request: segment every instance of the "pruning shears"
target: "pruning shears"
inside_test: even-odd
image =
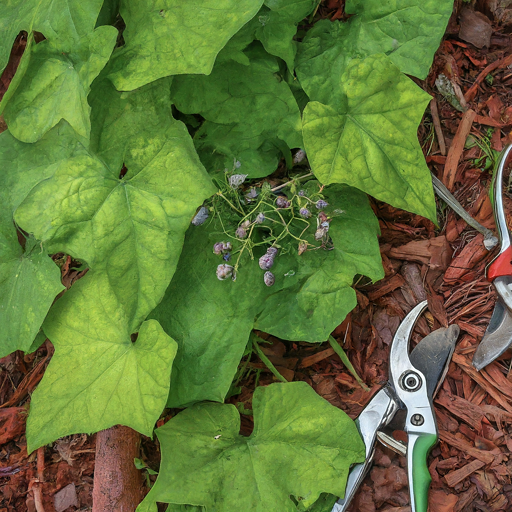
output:
[[[473,364],[478,371],[482,369],[506,351],[512,344],[512,250],[509,230],[507,226],[503,200],[502,186],[504,169],[508,158],[512,151],[512,144],[507,146],[501,154],[494,180],[494,211],[495,219],[501,244],[500,252],[487,269],[487,279],[493,283],[497,293],[497,301],[489,324],[483,338],[476,351],[473,358]]]
[[[427,512],[428,504],[428,492],[431,479],[427,465],[427,457],[430,450],[438,441],[438,433],[432,400],[446,374],[459,332],[459,327],[454,325],[436,330],[421,340],[409,355],[409,343],[416,322],[427,306],[427,300],[419,304],[408,314],[399,327],[395,335],[390,349],[389,378],[388,382],[370,401],[356,420],[357,427],[365,444],[366,452],[365,461],[352,467],[349,474],[344,499],[338,499],[331,512],[345,512],[356,491],[372,464],[377,439],[385,445],[407,457],[407,466],[411,508],[411,512]],[[407,444],[398,441],[391,435],[394,430],[404,430],[408,436]]]

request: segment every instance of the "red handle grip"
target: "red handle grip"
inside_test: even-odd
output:
[[[512,276],[512,246],[511,246],[498,256],[490,265],[487,272],[487,277],[489,281],[494,281],[497,277],[508,276]]]

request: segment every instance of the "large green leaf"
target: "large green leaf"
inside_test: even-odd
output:
[[[274,171],[281,155],[280,147],[291,148],[302,146],[300,115],[297,103],[286,82],[279,77],[279,66],[276,59],[257,47],[247,51],[245,55],[249,57],[250,65],[244,65],[231,60],[223,61],[216,65],[209,76],[191,75],[174,77],[172,89],[173,99],[178,109],[187,114],[200,114],[207,120],[196,135],[196,144],[205,163],[216,164],[209,159],[209,154],[222,155],[218,163],[219,167],[208,170],[231,169],[235,159],[241,164],[240,171],[252,177],[262,177]]]
[[[32,238],[28,238],[24,250],[20,245],[13,219],[13,212],[33,185],[45,177],[44,173],[38,173],[38,164],[45,156],[32,152],[26,154],[23,162],[18,161],[18,165],[9,172],[7,166],[14,159],[19,156],[18,151],[24,146],[11,136],[7,131],[0,135],[0,199],[2,206],[0,210],[0,324],[2,328],[2,335],[0,339],[0,358],[16,350],[28,351],[55,297],[63,288],[60,279],[59,269],[47,255],[46,250]]]
[[[268,289],[263,282],[263,272],[256,261],[247,260],[242,266],[235,281],[219,281],[215,274],[216,266],[223,261],[212,253],[213,244],[224,239],[222,227],[214,222],[189,229],[178,269],[162,301],[152,314],[179,345],[169,400],[169,406],[176,407],[203,400],[222,401],[227,393],[253,326],[286,339],[316,342],[325,341],[332,331],[356,305],[356,296],[351,286],[355,274],[364,274],[376,281],[383,277],[380,255],[377,242],[378,224],[364,194],[350,187],[337,185],[325,188],[324,193],[333,208],[343,209],[345,213],[333,219],[329,225],[335,249],[308,251],[298,257],[296,247],[277,258],[272,270],[276,277],[276,284]],[[308,238],[314,244],[312,233]],[[255,252],[255,259],[262,254]]]
[[[24,251],[16,239],[16,231],[11,221],[8,234],[4,232],[5,225],[0,228],[0,324],[2,328],[2,334],[0,340],[0,358],[18,350],[28,351],[56,295],[64,288],[60,281],[60,273],[58,268],[38,243],[33,240],[28,240]]]
[[[35,142],[61,119],[66,119],[81,135],[89,137],[89,109],[86,99],[92,80],[96,77],[107,61],[115,44],[117,31],[112,27],[101,27],[94,32],[95,25],[103,0],[40,0],[36,1],[4,0],[0,12],[0,72],[8,62],[10,48],[17,34],[22,30],[28,31],[28,41],[17,72],[0,104],[0,114],[5,111],[5,119],[13,134],[25,142]],[[33,44],[33,31],[41,32],[47,39],[37,45]]]
[[[255,430],[250,437],[239,436],[240,425],[239,414],[233,405],[207,404],[197,405],[181,413],[156,431],[162,448],[162,461],[158,479],[138,511],[157,511],[156,502],[199,505],[209,511],[230,512],[237,510],[249,510],[257,512],[296,512],[296,506],[289,497],[293,496],[307,507],[315,502],[322,491],[343,496],[350,465],[364,460],[364,445],[354,424],[346,414],[318,396],[306,383],[298,382],[256,388],[253,400]]]
[[[55,304],[44,325],[44,332],[53,341],[56,351],[41,383],[32,396],[30,413],[27,425],[28,450],[32,451],[62,436],[83,432],[95,432],[119,424],[126,425],[148,436],[152,435],[154,425],[164,407],[168,392],[172,362],[177,350],[176,343],[165,334],[156,320],[145,321],[141,326],[135,343],[130,338],[129,321],[126,317],[123,307],[113,292],[105,275],[92,271],[77,283]]]
[[[162,103],[152,104],[154,87],[158,87],[161,94],[168,93],[168,82],[164,82],[124,95],[108,89],[109,84],[98,90],[112,100],[110,109],[98,118],[93,130],[95,134],[93,148],[110,154],[103,158],[77,141],[71,130],[66,137],[76,140],[72,152],[63,143],[59,130],[53,130],[54,151],[60,158],[53,166],[53,176],[34,187],[16,212],[16,219],[20,226],[48,244],[50,251],[65,252],[86,261],[91,268],[106,274],[130,321],[130,331],[134,330],[160,300],[174,272],[179,256],[185,232],[198,205],[215,190],[197,156],[185,126],[172,118],[169,104],[159,119],[163,122],[157,129],[153,119],[145,125],[137,124],[145,118],[150,118],[153,110],[162,107]],[[114,128],[132,122],[137,129],[128,134]],[[128,171],[121,177],[123,163]]]
[[[119,90],[132,90],[162,77],[190,73],[209,74],[212,69],[216,56],[234,34],[257,13],[264,0],[189,0],[185,2],[178,0],[160,0],[148,3],[137,0],[121,0],[121,14],[126,24],[126,28],[124,32],[125,46],[115,54],[113,67],[110,77]]]
[[[103,0],[2,0],[0,12],[0,57],[0,73],[7,64],[12,44],[20,31],[24,30],[28,32],[36,31],[42,33],[47,40],[58,41],[64,46],[63,51],[71,51],[74,44],[78,43],[80,39],[93,31]]]
[[[453,0],[395,0],[383,2],[379,0],[347,0],[345,7],[347,13],[356,15],[350,19],[351,26],[350,37],[352,44],[358,51],[368,55],[379,53],[386,53],[402,72],[424,79],[428,74],[435,52],[438,48],[444,33],[453,8]]]
[[[402,72],[422,78],[427,76],[435,52],[439,45],[452,11],[453,4],[452,0],[395,0],[384,2],[377,0],[348,0],[345,5],[346,13],[355,14],[348,22],[321,20],[307,34],[299,49],[297,60],[297,74],[303,87],[311,99],[328,104],[334,104],[338,96],[337,90],[340,79],[348,64],[352,58],[360,58],[379,53],[386,53]]]
[[[295,57],[297,50],[297,42],[293,40],[297,31],[297,24],[305,17],[313,11],[317,4],[317,0],[266,0],[264,5],[258,13],[241,31],[251,35],[250,40],[258,39],[262,43],[268,53],[279,57],[285,61],[289,69],[293,72]]]
[[[107,62],[116,42],[117,32],[113,27],[100,27],[92,33],[82,37],[79,43],[68,52],[62,51],[62,47],[47,40],[31,48],[32,55],[23,80],[5,106],[4,117],[11,133],[17,138],[25,142],[34,142],[40,139],[42,135],[57,124],[61,119],[65,119],[79,135],[88,138],[90,134],[90,108],[87,102],[87,96],[92,82]]]
[[[306,150],[314,173],[322,183],[345,183],[358,188],[387,203],[422,215],[436,221],[436,212],[430,174],[417,139],[416,131],[425,109],[431,98],[396,68],[383,54],[371,56],[363,60],[354,59],[348,65],[339,83],[340,101],[328,105],[310,101],[303,113],[303,132]]]

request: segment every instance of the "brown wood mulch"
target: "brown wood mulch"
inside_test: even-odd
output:
[[[333,333],[370,391],[361,388],[328,344],[290,343],[259,333],[273,344],[261,347],[279,371],[289,380],[306,380],[320,395],[355,418],[377,390],[387,381],[389,346],[399,323],[416,303],[428,298],[430,311],[419,321],[413,340],[417,341],[434,329],[456,322],[462,330],[446,379],[435,399],[440,440],[427,461],[432,478],[429,512],[492,512],[512,510],[512,383],[510,351],[479,373],[471,365],[472,356],[487,326],[495,301],[495,292],[485,277],[485,268],[496,253],[485,251],[480,236],[439,201],[439,228],[425,219],[374,201],[372,205],[381,223],[381,254],[387,276],[374,286],[360,281],[356,286],[358,306]],[[488,192],[491,176],[486,163],[512,139],[512,16],[498,0],[476,0],[468,6],[486,17],[491,27],[489,47],[479,48],[460,37],[462,8],[469,4],[457,0],[453,15],[429,76],[418,84],[435,97],[418,132],[429,168],[446,184],[471,215],[488,228],[495,229]],[[30,395],[40,380],[54,350],[48,340],[36,353],[25,356],[19,352],[0,359],[0,512],[32,512],[42,504],[46,512],[54,512],[70,500],[68,510],[92,510],[95,436],[73,435],[27,456],[24,424]],[[406,512],[410,511],[405,460],[384,447],[377,447],[374,465],[351,506],[351,512]],[[255,384],[264,385],[276,380],[257,356],[251,355],[249,376],[241,382],[241,392],[229,400],[249,410]],[[442,72],[452,81],[465,111],[456,111],[435,88],[435,80]],[[0,79],[0,96],[6,89],[25,44],[21,36],[13,49],[12,61]],[[343,0],[323,0],[318,11],[324,17],[344,20]],[[157,445],[144,439],[141,457],[157,470],[158,460]],[[80,276],[68,257],[61,262],[63,280],[68,286]],[[252,416],[243,414],[242,433],[252,431]],[[512,220],[512,195],[506,194],[507,217]],[[466,142],[468,134],[475,143],[470,148]]]

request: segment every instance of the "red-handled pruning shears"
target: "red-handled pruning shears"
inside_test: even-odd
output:
[[[480,370],[505,352],[512,344],[512,249],[509,230],[507,226],[503,200],[502,186],[504,169],[508,158],[512,151],[512,144],[507,146],[501,155],[494,181],[494,211],[495,219],[501,244],[500,252],[487,269],[487,277],[493,284],[496,290],[498,298],[489,324],[483,338],[476,351],[473,360],[473,364],[477,370]]]

